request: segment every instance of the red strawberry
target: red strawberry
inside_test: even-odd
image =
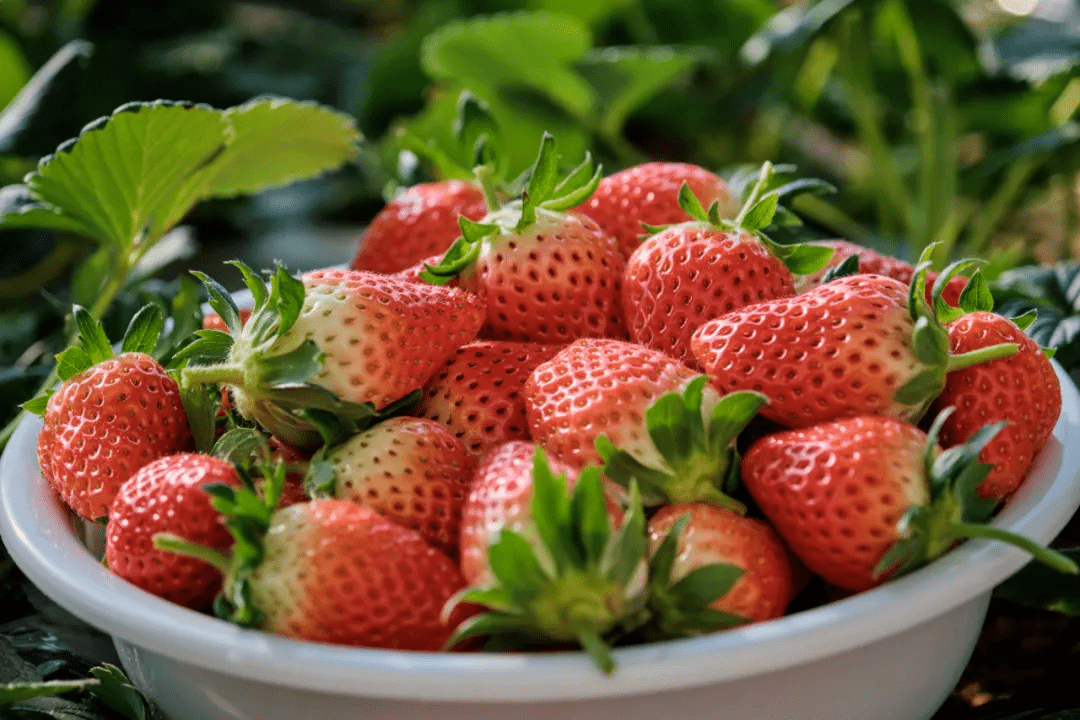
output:
[[[950,406],[956,409],[941,426],[940,439],[944,448],[964,443],[985,424],[1006,420],[1010,423],[992,439],[979,456],[980,461],[995,466],[978,489],[980,496],[1002,499],[1012,494],[1024,480],[1037,454],[1051,433],[1061,411],[1061,388],[1054,368],[1039,346],[1010,320],[990,312],[974,312],[947,323],[951,353],[960,354],[1003,343],[1016,343],[1020,348],[1015,355],[992,360],[948,373],[943,391],[932,407],[932,414]]]
[[[464,585],[459,569],[448,556],[427,544],[419,534],[388,519],[373,510],[349,501],[321,499],[284,508],[274,515],[264,541],[262,560],[245,579],[250,583],[252,604],[264,615],[258,626],[275,634],[318,642],[383,648],[433,651],[441,648],[452,630],[439,618],[444,603]]]
[[[462,347],[427,384],[414,414],[443,423],[473,454],[480,455],[490,448],[507,441],[530,439],[523,389],[526,379],[536,366],[554,356],[564,346],[508,341],[475,341]]]
[[[105,559],[112,572],[139,587],[167,600],[197,610],[207,610],[221,586],[221,575],[216,567],[197,559],[154,548],[153,539],[157,533],[169,533],[220,552],[226,552],[232,545],[232,536],[221,522],[221,514],[212,507],[209,495],[201,489],[204,485],[222,483],[237,487],[242,484],[232,464],[220,459],[200,454],[179,454],[162,457],[143,467],[124,484],[112,504],[106,532]]]
[[[537,446],[527,441],[511,441],[495,447],[482,457],[473,478],[463,510],[460,537],[460,566],[467,584],[474,586],[485,586],[493,581],[487,555],[489,545],[495,541],[502,530],[508,529],[532,538],[536,533],[530,513],[532,494],[532,473]],[[548,465],[556,475],[566,475],[571,486],[576,480],[576,473],[568,466],[551,458]]]
[[[976,455],[1000,426],[987,426],[967,444],[947,451],[951,457],[935,462],[940,453],[935,441],[942,416],[929,435],[903,421],[871,414],[769,435],[753,444],[742,459],[742,477],[746,487],[779,534],[807,567],[838,587],[854,591],[866,590],[897,574],[931,561],[966,537],[993,537],[1023,547],[1039,559],[1065,571],[1076,572],[1076,566],[1067,558],[1004,531],[983,527],[997,503],[979,499],[974,490],[990,468],[976,463]]]
[[[183,372],[187,383],[215,382],[229,385],[237,411],[288,443],[305,450],[318,444],[321,436],[298,411],[311,408],[335,414],[347,421],[370,420],[373,410],[385,410],[418,390],[459,347],[473,339],[484,319],[483,303],[474,295],[455,289],[415,283],[385,275],[361,271],[327,270],[306,273],[300,282],[279,267],[267,288],[244,267],[245,278],[257,299],[250,321],[241,330],[235,308],[216,284],[208,280],[217,312],[226,317],[234,340],[228,348],[208,337],[185,348],[185,353],[201,362],[189,364]]]
[[[710,505],[694,503],[661,507],[649,521],[648,528],[654,560],[653,586],[654,609],[661,617],[668,636],[686,635],[704,629],[719,629],[740,622],[755,622],[781,617],[793,595],[793,572],[786,547],[768,523]],[[720,595],[706,607],[725,615],[698,615],[696,611],[704,608],[680,608],[684,596],[694,596],[689,587],[678,585],[685,580],[689,584],[704,584],[711,579],[713,593]],[[655,567],[663,549],[664,540],[674,528],[677,538],[660,567]],[[715,576],[726,571],[716,569],[702,574],[700,569],[717,565],[727,566],[727,577]],[[724,586],[727,580],[723,594],[716,593],[717,586]],[[661,597],[668,602],[657,602]]]
[[[270,437],[269,442],[270,458],[271,462],[280,462],[289,465],[302,465],[310,461],[311,454],[291,446],[275,437]],[[301,470],[287,473],[284,483],[279,508],[309,500],[305,488],[305,475]]]
[[[858,273],[884,275],[895,279],[906,285],[910,283],[915,273],[915,268],[909,263],[844,240],[824,240],[816,244],[835,250],[832,256],[824,268],[796,279],[796,292],[804,292],[821,284],[828,271],[838,267],[848,258],[857,257]],[[967,278],[955,276],[948,281],[941,294],[943,300],[948,304],[955,307],[959,304],[959,297],[967,283]],[[926,299],[931,302],[930,292],[938,276],[937,272],[927,272],[926,277],[927,294]]]
[[[460,441],[444,426],[432,420],[410,417],[396,417],[385,420],[325,451],[321,460],[329,465],[334,475],[333,497],[362,504],[416,531],[434,546],[453,556],[457,554],[462,508],[475,467],[475,461]]]
[[[37,450],[42,473],[66,504],[82,517],[89,520],[104,518],[121,485],[141,467],[159,457],[193,449],[194,442],[177,384],[153,358],[141,352],[126,352],[114,357],[100,326],[90,319],[97,331],[95,341],[87,343],[92,349],[81,353],[81,363],[61,364],[63,382],[44,407],[44,427],[38,438]],[[76,313],[80,318],[87,311],[77,308]]]
[[[701,167],[687,163],[665,162],[648,162],[622,170],[602,179],[589,200],[575,209],[592,218],[610,235],[616,239],[624,257],[629,258],[640,244],[646,231],[642,224],[656,227],[684,222],[690,219],[677,201],[680,189],[684,182],[705,207],[718,203],[721,217],[733,217],[738,210],[735,196],[720,177]]]
[[[635,486],[631,489],[629,509],[624,516],[606,497],[598,467],[588,467],[574,480],[553,473],[542,452],[529,443],[514,441],[497,448],[482,461],[467,501],[462,532],[462,568],[473,586],[459,593],[448,609],[462,600],[491,608],[490,612],[474,616],[455,631],[454,640],[478,636],[505,636],[511,645],[562,647],[567,643],[578,643],[606,673],[615,667],[607,648],[611,638],[641,623],[646,595],[644,514]]]
[[[481,296],[487,305],[487,319],[481,338],[546,343],[566,343],[580,337],[626,336],[619,301],[624,262],[613,239],[589,218],[567,211],[591,191],[599,175],[590,176],[588,159],[562,183],[556,183],[554,175],[555,152],[552,137],[545,134],[542,149],[522,199],[490,213],[479,223],[462,220],[462,236],[446,253],[439,264],[421,274],[428,282],[445,283],[457,278],[460,287]]]
[[[217,330],[223,332],[229,332],[229,329],[225,322],[219,314],[215,313],[207,313],[202,320],[202,328],[205,330]],[[251,314],[251,310],[246,308],[240,308],[239,313],[241,324],[246,323]]]
[[[1014,346],[997,346],[966,356],[949,355],[947,336],[923,300],[923,286],[914,280],[910,290],[894,279],[878,275],[855,275],[836,279],[796,297],[760,303],[728,314],[700,326],[691,340],[692,351],[720,391],[754,390],[770,398],[760,414],[788,427],[801,427],[838,418],[872,413],[918,420],[944,386],[946,372],[1013,352]]]
[[[475,184],[453,180],[417,184],[403,191],[387,204],[373,219],[361,237],[358,249],[351,265],[352,269],[386,273],[396,273],[428,257],[443,253],[460,234],[458,218],[462,216],[478,221],[488,212],[483,190]]]

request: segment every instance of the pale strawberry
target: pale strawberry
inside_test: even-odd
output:
[[[475,461],[460,441],[443,425],[431,420],[412,417],[394,417],[381,422],[324,451],[318,459],[328,466],[333,475],[332,497],[352,501],[370,508],[416,531],[434,546],[453,556],[457,555],[462,509],[475,469]]]
[[[233,465],[221,459],[205,455],[186,453],[162,457],[141,468],[121,488],[111,507],[106,533],[105,561],[112,572],[148,592],[183,606],[198,610],[208,609],[221,586],[221,575],[217,568],[201,560],[157,549],[152,542],[157,533],[170,533],[191,542],[226,553],[232,545],[233,538],[222,522],[221,514],[211,506],[211,497],[203,489],[204,485],[223,484],[239,487],[242,483]]]
[[[298,280],[279,267],[268,288],[246,268],[241,268],[256,300],[251,319],[241,329],[237,308],[217,284],[206,278],[215,308],[226,320],[231,334],[202,330],[203,338],[184,349],[191,362],[182,372],[187,384],[215,382],[229,386],[237,410],[272,434],[303,450],[319,444],[321,437],[303,411],[312,409],[330,413],[347,423],[369,423],[378,411],[391,412],[410,399],[459,347],[473,339],[484,320],[484,304],[477,296],[456,289],[426,285],[366,271],[325,270],[308,273]]]
[[[647,528],[650,538],[652,559],[652,607],[666,636],[679,636],[715,630],[747,622],[758,622],[781,617],[793,596],[793,572],[786,547],[769,523],[708,504],[692,503],[663,506],[650,518]],[[699,603],[703,593],[718,596],[710,604]],[[673,536],[665,548],[665,541],[672,532]]]
[[[687,163],[654,161],[632,166],[603,178],[588,201],[578,206],[575,210],[590,217],[616,239],[624,257],[629,258],[649,232],[645,226],[655,227],[680,223],[691,219],[677,201],[681,186],[685,183],[706,208],[717,202],[721,217],[734,217],[738,210],[737,198],[719,176],[699,166]]]
[[[427,383],[415,414],[444,424],[473,454],[480,455],[490,448],[507,441],[530,439],[524,396],[524,383],[535,367],[553,357],[563,345],[478,340],[461,347]]]
[[[646,597],[645,518],[635,486],[631,487],[629,508],[625,515],[606,496],[598,467],[585,468],[575,479],[552,471],[543,452],[530,443],[514,441],[494,449],[481,463],[467,501],[461,539],[462,568],[471,586],[459,593],[447,607],[448,613],[464,601],[491,608],[459,625],[452,640],[492,635],[510,647],[565,647],[567,643],[580,645],[606,673],[615,668],[608,647],[613,638],[643,623]]]
[[[423,183],[407,188],[395,197],[374,217],[361,236],[358,248],[350,266],[354,269],[385,273],[396,273],[426,258],[443,253],[460,234],[458,220],[461,215],[472,220],[479,220],[485,216],[488,210],[482,189],[477,184],[454,180]]]

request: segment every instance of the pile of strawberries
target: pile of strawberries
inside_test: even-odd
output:
[[[781,617],[800,593],[813,602],[864,590],[933,560],[967,537],[988,536],[1019,543],[1044,562],[1075,572],[1068,559],[982,524],[1021,485],[1062,408],[1057,376],[1046,355],[1014,321],[993,313],[985,279],[966,261],[934,273],[844,242],[779,246],[764,234],[779,208],[769,165],[741,199],[714,173],[681,163],[649,163],[602,178],[588,160],[561,177],[553,144],[547,137],[527,182],[512,195],[488,182],[435,182],[405,190],[369,225],[352,267],[293,276],[280,267],[260,275],[236,263],[254,297],[252,309],[241,312],[221,285],[203,276],[215,314],[161,366],[161,315],[151,308],[136,317],[116,356],[98,325],[77,308],[81,340],[59,357],[62,383],[48,402],[38,446],[42,473],[71,508],[86,520],[107,520],[106,562],[114,573],[163,598],[277,634],[323,642],[412,650],[582,648],[606,671],[613,667],[609,646],[683,636]]]

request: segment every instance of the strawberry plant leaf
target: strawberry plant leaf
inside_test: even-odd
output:
[[[502,147],[503,142],[498,123],[492,113],[488,104],[471,92],[466,90],[460,93],[457,103],[457,114],[452,125],[452,130],[455,137],[461,144],[473,150],[473,159],[472,166],[484,165],[492,168],[496,175],[500,177],[504,170],[499,163],[505,158],[505,151]]]
[[[26,184],[35,198],[86,224],[94,239],[129,252],[142,236],[156,239],[175,224],[201,195],[230,139],[228,125],[220,112],[208,106],[159,101],[154,103],[130,103],[87,126],[77,139],[61,145],[54,154],[43,159],[36,172],[27,177]]]
[[[179,385],[182,405],[186,413],[197,450],[205,451],[210,449],[214,443],[216,430],[215,415],[220,405],[220,396],[215,388],[211,386],[198,386],[192,387],[181,381]]]
[[[994,308],[994,298],[989,286],[981,271],[976,271],[969,279],[959,298],[959,307],[966,312],[991,312]],[[938,284],[942,281],[940,276],[934,288],[935,294],[940,294]],[[944,289],[943,283],[940,289]]]
[[[1080,616],[1080,576],[1066,576],[1039,563],[1028,563],[1025,567],[1005,581],[994,590],[996,597],[1026,606],[1048,610],[1070,616]],[[1060,550],[1065,555],[1080,564],[1080,548],[1074,547]]]
[[[305,340],[301,345],[288,352],[266,357],[262,356],[254,358],[252,362],[257,372],[258,385],[271,387],[306,383],[322,369],[325,354],[312,340]]]
[[[254,458],[260,458],[264,460],[269,458],[269,447],[266,437],[257,430],[250,428],[238,428],[230,429],[217,439],[210,451],[211,455],[237,465],[250,466]]]
[[[602,672],[610,675],[615,669],[616,664],[607,643],[595,632],[583,630],[578,633],[576,638],[583,649],[590,657]]]
[[[592,88],[599,101],[600,115],[597,123],[604,136],[619,137],[631,113],[672,83],[687,75],[697,65],[708,60],[712,52],[702,48],[667,46],[626,46],[591,49],[574,63],[574,67]]]
[[[834,194],[838,193],[838,189],[833,184],[818,178],[800,178],[783,184],[773,189],[772,193],[776,194],[779,203],[783,203],[789,198],[800,194],[809,192],[817,195]],[[773,169],[777,174],[781,173],[781,165]],[[796,168],[792,167],[789,172],[793,172]]]
[[[196,270],[191,273],[202,282],[208,293],[210,306],[221,318],[228,328],[230,334],[234,337],[239,337],[242,328],[242,324],[239,309],[228,290],[215,280],[204,273]]]
[[[709,418],[708,433],[708,441],[713,453],[719,454],[732,446],[738,436],[768,401],[768,397],[761,393],[750,391],[736,391],[723,396],[714,408]]]
[[[100,701],[112,710],[131,720],[145,720],[151,716],[145,699],[120,669],[110,664],[105,664],[89,670],[100,683],[89,686],[89,691]]]
[[[691,218],[703,222],[710,222],[709,212],[703,206],[700,201],[690,188],[687,182],[684,181],[681,185],[678,193],[677,200],[679,207]]]
[[[773,254],[783,262],[794,275],[806,275],[817,271],[824,267],[831,258],[834,252],[831,248],[810,243],[785,245],[778,244],[758,232],[758,237],[769,249]]]
[[[646,520],[640,491],[636,482],[631,480],[629,484],[629,493],[627,501],[627,510],[621,525],[616,531],[614,541],[611,546],[613,559],[608,575],[612,582],[619,586],[628,587],[646,554],[648,542],[646,530]]]
[[[56,695],[77,690],[83,690],[99,683],[97,679],[81,679],[77,680],[60,680],[29,682],[20,682],[0,684],[0,707],[35,698]]]
[[[598,164],[594,169],[590,153],[586,153],[584,160],[562,180],[558,184],[552,192],[553,198],[546,201],[543,206],[548,209],[558,211],[569,210],[583,203],[590,198],[598,186],[602,178],[602,169]]]
[[[293,276],[282,266],[278,266],[272,277],[270,295],[266,302],[274,308],[278,321],[274,337],[280,338],[292,327],[298,318],[303,307],[305,296],[305,289],[303,283],[300,279]]]
[[[421,65],[433,79],[455,83],[463,83],[477,91],[482,88],[494,90],[510,87],[525,87],[539,93],[575,118],[586,118],[597,105],[596,96],[589,84],[570,65],[584,56],[591,46],[591,35],[587,26],[579,20],[566,15],[541,12],[516,12],[476,18],[448,24],[426,37],[421,52]]]
[[[361,136],[351,116],[311,102],[299,102],[287,98],[264,97],[225,110],[222,115],[232,134],[227,151],[218,163],[212,180],[205,192],[205,197],[232,197],[244,194],[253,194],[272,187],[282,186],[301,179],[312,178],[338,167],[354,158]]]
[[[243,278],[245,286],[252,295],[253,302],[252,303],[253,311],[262,308],[267,303],[268,295],[266,284],[249,266],[242,262],[238,261],[230,261],[226,263],[237,269],[241,274]]]
[[[670,585],[674,565],[678,551],[679,541],[691,517],[689,511],[678,517],[657,547],[650,560],[650,580],[661,587],[666,587]]]
[[[1032,326],[1039,316],[1038,310],[1032,309],[1020,315],[1010,318],[1013,323],[1019,328],[1026,331],[1028,328]]]
[[[164,316],[159,306],[151,304],[143,307],[133,316],[123,338],[121,348],[122,352],[135,352],[151,354],[156,347],[164,327]]]

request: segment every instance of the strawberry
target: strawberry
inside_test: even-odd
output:
[[[764,397],[743,392],[721,400],[703,377],[664,354],[638,345],[610,339],[587,339],[574,342],[549,361],[537,367],[526,383],[526,410],[533,439],[553,457],[576,468],[603,462],[607,476],[625,485],[637,480],[648,503],[707,501],[741,510],[745,509],[722,491],[732,467],[732,441],[759,408]]]
[[[186,607],[198,610],[208,609],[221,585],[221,577],[217,568],[200,560],[156,549],[152,538],[159,533],[171,533],[188,541],[224,552],[232,546],[232,536],[222,523],[220,513],[212,507],[210,496],[201,488],[208,484],[224,484],[239,487],[241,482],[232,464],[219,458],[191,453],[163,456],[138,470],[122,487],[111,505],[106,533],[105,561],[112,572],[148,592]]]
[[[316,446],[321,438],[305,410],[331,413],[358,431],[381,413],[391,413],[407,402],[455,351],[474,337],[484,320],[483,303],[475,296],[456,289],[420,284],[370,272],[346,270],[314,271],[297,280],[280,267],[273,274],[269,288],[246,267],[238,264],[256,300],[250,321],[241,328],[235,305],[219,285],[203,275],[216,310],[226,321],[231,333],[199,330],[200,339],[183,349],[182,356],[190,361],[182,376],[186,384],[217,383],[228,385],[237,411],[282,440],[303,450]]]
[[[1076,565],[1068,558],[1006,531],[985,525],[997,502],[979,498],[975,491],[991,468],[977,461],[978,454],[1002,424],[986,426],[967,443],[941,452],[937,444],[937,433],[949,412],[938,417],[929,434],[903,421],[878,415],[864,415],[769,435],[755,442],[744,455],[740,472],[745,486],[773,526],[804,564],[829,583],[850,591],[863,591],[940,556],[966,537],[989,537],[1020,546],[1041,561],[1063,571],[1076,572]]]
[[[62,383],[51,396],[39,396],[23,407],[43,414],[44,425],[36,443],[42,474],[67,505],[86,520],[104,519],[121,485],[143,466],[160,457],[194,449],[194,441],[177,384],[157,361],[146,353],[155,346],[162,324],[161,314],[150,306],[136,316],[123,339],[121,354],[115,356],[102,328],[83,307],[74,307],[74,319],[79,331],[78,343],[58,355],[58,373]]]
[[[947,334],[923,299],[926,263],[922,263],[909,289],[893,278],[877,275],[856,275],[839,278],[795,297],[760,303],[707,322],[696,331],[690,343],[695,356],[721,392],[751,390],[765,394],[770,400],[760,414],[787,427],[802,427],[843,417],[874,413],[917,421],[944,387],[946,372],[1014,353],[1016,345],[998,345],[959,355],[949,354]]]
[[[216,330],[228,333],[229,329],[224,319],[218,313],[207,313],[202,320],[202,328],[206,330]],[[246,323],[251,314],[251,310],[246,308],[241,308],[239,311],[239,318],[242,325]]]
[[[360,238],[358,249],[351,263],[352,269],[386,273],[395,273],[431,256],[443,253],[459,235],[458,217],[463,216],[471,220],[479,220],[487,214],[487,207],[483,190],[476,184],[454,180],[447,180],[420,184],[407,188],[388,203],[372,220]]]
[[[333,475],[332,496],[366,506],[416,531],[431,544],[452,556],[457,554],[462,508],[475,467],[474,459],[461,442],[443,425],[431,420],[411,417],[394,417],[379,423],[322,452],[320,459]]]
[[[693,503],[661,507],[649,520],[647,528],[651,543],[651,606],[666,638],[722,629],[737,624],[762,621],[781,617],[793,595],[793,572],[786,547],[768,523],[707,504]],[[701,603],[702,594],[716,597],[709,603]]]
[[[483,557],[482,586],[473,585],[457,594],[444,611],[449,612],[465,601],[491,609],[470,618],[457,627],[451,641],[480,636],[492,637],[506,647],[562,647],[569,643],[579,644],[605,673],[615,667],[608,646],[615,638],[642,623],[646,597],[645,518],[635,486],[631,487],[629,509],[623,517],[606,497],[599,468],[592,466],[581,471],[571,489],[569,477],[553,473],[543,452],[524,442],[511,442],[494,450],[482,463],[468,499],[462,537],[463,566]]]
[[[838,269],[846,261],[854,257],[858,266],[853,272],[884,275],[895,279],[906,285],[910,284],[916,269],[909,263],[844,240],[824,240],[817,243],[834,251],[826,266],[815,272],[796,278],[796,291],[802,293],[824,282],[829,271]],[[958,305],[960,295],[967,283],[967,279],[960,276],[952,276],[941,292],[942,300],[954,307]],[[926,272],[927,302],[932,302],[930,292],[938,277],[938,273]]]
[[[760,197],[771,178],[771,166],[766,164],[743,209],[731,223],[721,219],[717,204],[707,211],[684,183],[677,200],[688,221],[662,229],[642,242],[628,259],[623,279],[621,300],[630,340],[665,353],[698,370],[690,345],[691,335],[703,322],[748,305],[794,295],[793,272],[810,272],[825,262],[830,251],[815,246],[795,245],[780,246],[759,231],[771,222],[776,196]]]
[[[678,201],[679,189],[685,184],[706,208],[717,202],[721,217],[733,217],[738,210],[736,197],[720,177],[702,167],[687,163],[657,161],[644,163],[622,170],[602,179],[590,199],[574,209],[596,221],[607,233],[615,238],[624,257],[629,258],[641,243],[646,226],[661,226],[680,223],[690,219]]]
[[[524,383],[535,367],[554,356],[564,346],[508,341],[475,341],[461,347],[427,383],[414,414],[443,423],[477,457],[490,448],[507,441],[530,439],[523,390]]]
[[[1042,349],[1013,321],[991,312],[993,301],[986,288],[981,273],[975,273],[969,285],[978,287],[960,297],[960,312],[950,313],[947,327],[951,353],[965,353],[1001,343],[1014,343],[1019,348],[1015,355],[992,360],[948,373],[943,390],[932,406],[931,413],[935,414],[948,407],[955,408],[941,427],[940,439],[943,446],[950,447],[965,442],[985,424],[1005,420],[1009,424],[987,444],[978,459],[995,467],[977,489],[981,497],[1006,499],[1021,485],[1036,457],[1053,430],[1061,411],[1061,387],[1054,368]],[[1033,315],[1021,321],[1035,320]]]
[[[157,547],[212,562],[224,576],[223,589],[213,608],[219,616],[236,623],[293,638],[328,643],[392,649],[435,650],[443,646],[451,630],[439,616],[444,603],[465,584],[454,561],[427,543],[419,534],[361,505],[345,500],[322,498],[277,509],[285,471],[279,466],[267,472],[264,496],[256,496],[250,487],[211,486],[207,489],[235,540],[232,553],[227,554],[186,541],[172,534],[158,533],[153,540]],[[455,618],[458,622],[468,615],[464,607]]]
[[[553,137],[545,134],[539,156],[520,199],[491,212],[479,223],[461,219],[462,235],[447,251],[438,265],[427,267],[422,277],[429,282],[443,284],[457,278],[460,287],[481,297],[487,303],[487,317],[481,338],[546,343],[566,343],[580,337],[626,336],[619,301],[624,262],[613,239],[588,217],[567,211],[590,194],[599,178],[599,171],[592,173],[589,157],[563,181],[556,180],[556,157]]]

